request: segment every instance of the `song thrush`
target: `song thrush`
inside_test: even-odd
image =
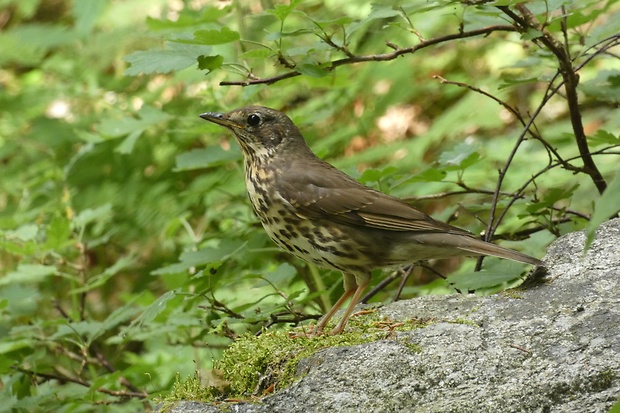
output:
[[[489,255],[539,266],[543,263],[536,258],[477,239],[469,232],[435,220],[399,199],[382,193],[365,186],[316,156],[310,149],[295,124],[284,114],[274,109],[257,106],[249,106],[226,113],[203,113],[201,118],[228,128],[235,135],[244,155],[246,188],[253,208],[268,235],[278,246],[305,261],[324,267],[342,271],[344,280],[344,293],[317,325],[313,333],[321,334],[330,319],[350,296],[352,300],[332,334],[342,333],[348,318],[370,281],[371,269],[447,257]]]

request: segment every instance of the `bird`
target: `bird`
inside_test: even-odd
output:
[[[314,154],[294,122],[283,112],[263,106],[247,106],[224,113],[210,112],[199,114],[200,118],[224,127],[234,135],[243,153],[246,189],[253,209],[267,234],[279,247],[302,260],[324,268],[342,271],[345,292],[315,326],[312,336],[322,335],[329,321],[349,298],[350,302],[337,325],[329,333],[333,335],[342,333],[351,314],[371,280],[371,271],[375,269],[459,256],[492,256],[543,267],[543,262],[531,256],[478,239],[471,233],[433,218],[400,199],[375,190],[362,184]]]

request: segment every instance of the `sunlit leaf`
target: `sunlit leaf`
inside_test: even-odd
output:
[[[594,207],[594,211],[586,229],[587,240],[586,243],[586,248],[589,247],[594,239],[596,232],[600,224],[608,220],[620,212],[620,174],[616,174],[614,178],[609,182],[607,187],[599,199],[595,201]]]

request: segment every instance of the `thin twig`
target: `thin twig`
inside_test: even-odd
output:
[[[423,41],[416,45],[405,48],[394,48],[393,45],[389,46],[395,50],[389,53],[365,55],[352,55],[345,58],[333,61],[323,68],[327,71],[333,71],[339,66],[364,62],[371,62],[388,61],[393,60],[405,54],[411,54],[421,49],[458,39],[487,35],[498,31],[511,32],[516,31],[515,27],[508,25],[494,25],[483,28],[469,31],[464,31]],[[301,75],[300,71],[294,70],[289,72],[271,77],[254,79],[248,79],[241,81],[226,81],[220,82],[220,86],[246,86],[260,84],[272,84],[282,80]]]

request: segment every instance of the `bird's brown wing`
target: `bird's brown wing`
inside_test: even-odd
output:
[[[413,231],[433,233],[444,232],[466,235],[471,235],[468,232],[435,220],[426,214],[415,209],[401,200],[373,190],[359,183],[336,169],[323,164],[333,171],[322,174],[316,173],[316,168],[295,168],[278,179],[277,189],[279,194],[296,209],[297,214],[308,219],[325,218],[347,225],[355,225],[391,231]],[[331,172],[338,171],[338,175]]]

